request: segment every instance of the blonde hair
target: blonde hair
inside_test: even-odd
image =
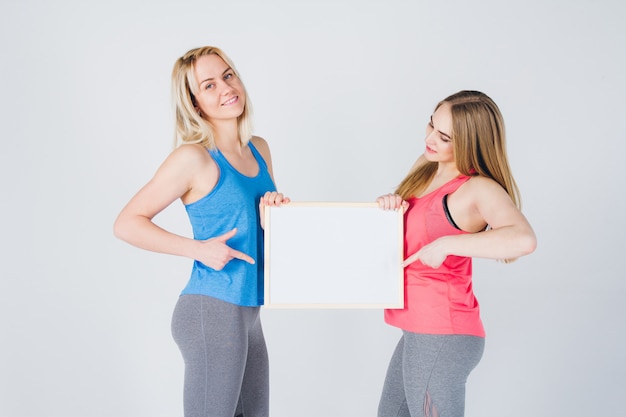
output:
[[[435,111],[445,103],[450,105],[452,120],[451,138],[453,143],[455,161],[457,168],[461,174],[469,176],[481,175],[492,179],[499,183],[506,191],[516,206],[521,209],[521,199],[518,187],[512,175],[508,161],[506,149],[504,121],[499,109],[493,100],[483,93],[478,91],[461,91],[448,97],[437,104]],[[396,191],[405,200],[425,189],[433,178],[437,170],[437,162],[426,162],[419,165],[403,179]]]
[[[216,147],[214,131],[211,124],[199,115],[196,109],[195,96],[198,92],[198,83],[194,75],[194,67],[197,59],[203,56],[213,54],[219,56],[234,72],[237,77],[241,79],[233,63],[221,49],[210,45],[190,50],[176,61],[172,73],[172,102],[175,114],[175,131],[174,146],[177,147],[183,144],[200,144],[212,150]],[[247,144],[252,135],[251,111],[251,103],[244,86],[245,103],[244,110],[237,120],[240,140],[243,145]]]

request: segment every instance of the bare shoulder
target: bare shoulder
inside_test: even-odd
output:
[[[271,153],[269,147],[269,145],[266,140],[258,136],[253,136],[250,141],[256,148],[259,152],[263,158],[267,166],[270,176],[274,178],[272,163]]]
[[[471,178],[462,188],[463,191],[469,193],[467,194],[475,195],[478,197],[493,195],[501,195],[503,194],[508,195],[503,187],[493,179],[479,175]]]
[[[179,182],[184,185],[185,191],[180,197],[185,205],[198,200],[208,194],[213,188],[217,182],[219,177],[219,168],[205,147],[198,144],[186,144],[180,146],[171,153],[165,164],[171,164],[167,170],[165,176],[171,178],[171,181]]]
[[[175,162],[194,165],[195,164],[203,164],[212,159],[209,155],[206,148],[204,146],[197,144],[186,144],[180,146],[173,151],[168,158],[169,159]]]
[[[515,205],[504,188],[494,180],[490,178],[482,176],[474,176],[461,186],[453,195],[453,200],[462,206],[470,210],[470,212],[481,213],[483,217],[486,211],[497,210],[501,210],[505,208],[511,208]]]
[[[262,153],[267,152],[269,152],[269,145],[265,139],[261,137],[257,136],[253,136],[250,140],[255,147]]]
[[[261,137],[257,136],[253,136],[250,141],[256,148],[263,157],[267,164],[271,164],[271,155],[269,145],[266,140]]]
[[[155,176],[157,178],[169,179],[170,181],[185,182],[188,188],[192,188],[198,175],[212,175],[212,171],[217,171],[216,164],[207,151],[206,148],[198,144],[184,144],[173,150],[160,167]]]

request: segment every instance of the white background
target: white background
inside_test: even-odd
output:
[[[510,265],[481,260],[475,263],[475,285],[488,335],[484,358],[468,380],[467,417],[618,415],[626,406],[624,238],[626,125],[625,4],[622,0],[431,1],[367,0],[159,1],[2,0],[0,7],[0,124],[3,145],[0,151],[2,261],[0,267],[0,416],[66,417],[181,416],[183,363],[169,330],[172,309],[192,267],[190,260],[146,252],[114,239],[111,225],[122,206],[149,178],[170,151],[173,131],[169,93],[171,65],[188,49],[207,44],[223,47],[239,68],[254,104],[256,133],[270,142],[279,189],[297,201],[368,201],[393,190],[422,150],[425,125],[436,101],[463,88],[486,91],[500,106],[506,120],[511,165],[522,191],[524,211],[538,234],[537,252]],[[384,324],[380,310],[263,310],[263,318],[271,365],[272,417],[375,416],[387,364],[400,332]],[[181,203],[177,203],[156,218],[161,225],[181,234],[190,231]]]

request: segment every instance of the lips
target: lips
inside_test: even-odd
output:
[[[237,102],[238,100],[238,96],[235,96],[231,98],[223,103],[222,102],[222,106],[228,106]]]

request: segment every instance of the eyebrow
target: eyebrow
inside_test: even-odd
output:
[[[451,140],[451,136],[439,130],[437,130],[437,132]],[[430,122],[433,127],[434,127],[434,124],[432,118],[432,114],[430,117]]]
[[[210,77],[200,82],[199,85],[201,85],[205,82],[214,80],[214,78]],[[222,75],[226,74],[228,72],[233,70],[231,69],[233,68],[229,67],[227,69],[223,71]]]

